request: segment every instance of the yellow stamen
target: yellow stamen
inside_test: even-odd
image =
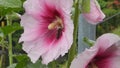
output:
[[[51,30],[57,28],[63,28],[63,26],[62,19],[56,16],[56,20],[51,23],[48,25],[48,29]]]

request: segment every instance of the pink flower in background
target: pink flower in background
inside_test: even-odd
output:
[[[109,33],[108,34],[104,34],[98,38],[94,46],[89,49],[87,49],[76,57],[73,61],[72,60],[71,67],[69,68],[120,68],[120,37],[119,37],[116,35]]]
[[[25,11],[26,11],[24,15],[21,18],[21,25],[22,25],[24,29],[24,33],[21,36],[19,41],[22,42],[23,42],[23,49],[28,55],[33,63],[35,63],[40,57],[42,58],[42,62],[43,64],[47,64],[52,61],[56,59],[61,55],[62,56],[66,54],[64,53],[67,53],[71,46],[73,41],[73,23],[71,19],[71,11],[73,3],[73,0],[27,0],[24,4]]]
[[[88,13],[83,13],[83,17],[90,23],[93,24],[97,24],[102,21],[105,17],[104,13],[102,12],[98,3],[96,0],[90,0],[90,12]]]

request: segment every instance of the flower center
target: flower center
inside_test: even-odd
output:
[[[51,30],[57,29],[55,30],[57,30],[56,35],[56,39],[59,39],[62,34],[62,32],[64,25],[63,27],[63,23],[62,19],[57,16],[56,17],[56,18],[53,22],[48,25],[48,29]]]
[[[48,29],[51,30],[55,29],[60,30],[58,29],[63,29],[63,26],[62,19],[57,16],[56,15],[56,20],[55,20],[51,23],[48,25]]]

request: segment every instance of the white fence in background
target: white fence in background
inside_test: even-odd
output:
[[[89,38],[87,39],[95,40],[96,34],[96,26],[88,23],[83,17],[81,14],[79,17],[79,24],[78,37],[78,53],[82,52],[82,50],[83,52],[85,48],[89,46],[83,41],[84,36],[85,37]]]

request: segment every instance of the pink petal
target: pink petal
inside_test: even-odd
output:
[[[99,68],[120,68],[120,56],[113,56],[115,57],[110,57],[105,59],[98,62],[97,65]]]
[[[73,4],[73,0],[58,0],[60,1],[56,4],[60,4],[60,6],[64,12],[68,13],[66,14],[70,14],[70,13],[72,9]]]
[[[113,45],[107,49],[106,50],[101,56],[98,56],[99,59],[103,59],[101,60],[97,60],[96,63],[98,66],[99,68],[103,67],[101,68],[119,68],[120,58],[120,41],[115,43]]]
[[[72,8],[73,2],[73,0],[46,0],[46,4],[50,6],[55,7],[58,11],[62,11],[61,10],[67,13],[68,14],[70,14]]]
[[[99,50],[95,47],[91,47],[90,49],[87,49],[76,57],[72,62],[70,68],[86,68],[90,61],[94,58],[98,51]]]
[[[24,31],[24,32],[21,37],[19,41],[19,42],[26,41],[30,41],[34,40],[39,36],[38,29],[39,24],[38,21],[37,21],[32,17],[26,14],[24,14],[21,18],[21,23],[20,23],[22,27],[23,25]]]
[[[26,45],[23,45],[24,49],[27,52],[27,50],[28,50],[28,55],[33,63],[35,63],[40,58],[41,55],[43,55],[44,53],[48,51],[49,47],[43,46],[46,45],[42,40],[38,40],[34,42],[29,42]],[[29,44],[33,46],[29,46]],[[37,44],[35,45],[35,44]],[[27,48],[29,48],[27,49]],[[28,45],[27,45],[28,44]],[[28,49],[29,49],[29,50]]]
[[[102,55],[105,51],[107,49],[113,45],[115,43],[120,40],[120,37],[116,35],[111,33],[106,33],[108,34],[104,34],[97,39],[95,46],[97,46],[99,50],[98,54],[96,55]]]
[[[83,15],[88,22],[92,24],[97,24],[102,21],[105,17],[104,13],[101,11],[100,7],[96,5],[95,0],[91,0],[90,4],[91,2],[90,7],[90,12],[88,13],[83,13]],[[97,2],[97,1],[96,0],[96,2]]]
[[[49,5],[51,7],[55,8],[55,6],[59,6],[59,4],[55,4],[60,1],[58,0],[45,0],[46,5],[48,6]]]
[[[29,30],[31,29],[38,29],[36,27],[38,27],[39,23],[36,19],[29,15],[28,14],[25,14],[21,16],[21,23],[20,24],[21,24],[21,26],[22,26],[27,28],[25,28],[26,29],[28,28]],[[31,28],[29,29],[29,28]],[[32,25],[31,25],[32,24]]]
[[[34,46],[34,44],[29,42],[24,42],[22,48],[26,53],[29,53],[30,51]]]
[[[47,65],[50,62],[56,59],[61,55],[61,56],[64,56],[66,52],[67,53],[69,48],[70,49],[70,47],[72,45],[72,43],[71,44],[68,43],[68,40],[66,38],[63,32],[62,38],[56,43],[56,41],[53,42],[53,43],[51,44],[52,46],[49,48],[49,51],[47,52],[44,55],[42,55],[42,59],[43,59],[42,63]],[[53,45],[52,44],[53,44]]]
[[[23,7],[24,5],[25,10],[28,14],[35,15],[40,14],[38,13],[44,10],[44,1],[46,0],[34,0],[36,1],[32,0],[27,0],[26,2],[25,0]]]
[[[78,57],[74,59],[71,64],[71,68],[85,68],[89,65],[88,64],[94,60],[95,60],[94,62],[96,63],[99,68],[119,68],[120,58],[120,44],[115,45],[117,46],[114,45],[112,45],[120,40],[120,37],[116,35],[111,33],[106,33],[108,34],[104,34],[98,38],[94,46],[89,49],[86,50],[82,53],[77,56]]]
[[[58,46],[50,46],[52,47],[48,50],[50,51],[48,51],[44,54],[42,56],[42,63],[47,65],[48,63],[54,60],[60,56],[59,51],[60,53],[59,48],[60,50],[60,46],[56,45]]]
[[[73,27],[73,22],[70,18],[70,16],[69,16],[67,17],[66,17],[64,21],[65,23],[65,29],[64,33],[66,38],[68,41],[69,45],[71,45],[73,41],[73,36],[72,38],[73,34],[74,26]],[[66,14],[66,16],[67,16],[67,15]]]

